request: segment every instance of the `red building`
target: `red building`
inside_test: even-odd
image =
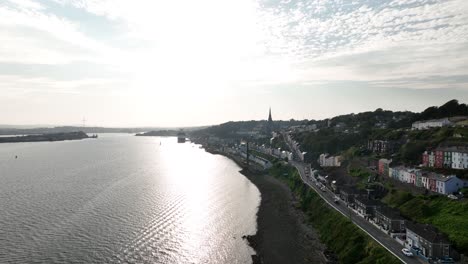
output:
[[[422,163],[424,167],[428,167],[429,165],[429,153],[426,151],[425,151],[422,156],[423,161]]]
[[[437,192],[437,188],[436,183],[437,181],[435,177],[429,177],[428,180],[429,181],[428,188],[430,191]]]
[[[388,175],[389,169],[389,164],[390,164],[392,160],[382,159],[380,159],[378,163],[378,171],[380,175],[390,176]]]
[[[434,167],[439,168],[443,168],[444,162],[444,151],[440,150],[436,150],[435,153],[435,158]]]

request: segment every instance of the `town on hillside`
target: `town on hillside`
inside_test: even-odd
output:
[[[260,169],[267,171],[279,164],[305,168],[303,181],[320,192],[330,192],[334,201],[379,230],[402,247],[402,254],[426,263],[452,263],[465,260],[468,252],[468,106],[454,99],[441,106],[433,106],[420,113],[387,111],[380,109],[370,112],[344,115],[324,120],[300,120],[274,121],[270,110],[268,119],[259,121],[230,122],[190,132],[191,140],[204,146],[207,150],[237,158]]]

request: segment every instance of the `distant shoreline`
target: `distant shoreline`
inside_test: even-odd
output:
[[[0,143],[11,143],[34,142],[50,142],[70,140],[79,140],[83,139],[90,138],[86,133],[81,131],[77,132],[58,133],[48,134],[32,135],[18,136],[4,137],[0,137]]]

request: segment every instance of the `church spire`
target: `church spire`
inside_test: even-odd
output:
[[[268,122],[273,122],[271,112],[271,108],[270,106],[269,113]]]

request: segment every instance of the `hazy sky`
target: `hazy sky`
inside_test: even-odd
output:
[[[176,1],[164,0],[0,0],[0,124],[79,124],[85,116],[88,125],[115,126],[168,126],[213,124],[231,120],[266,119],[271,105],[274,119],[321,119],[339,114],[372,110],[377,108],[420,111],[431,105],[439,105],[451,99],[468,102],[468,0],[183,0]]]

